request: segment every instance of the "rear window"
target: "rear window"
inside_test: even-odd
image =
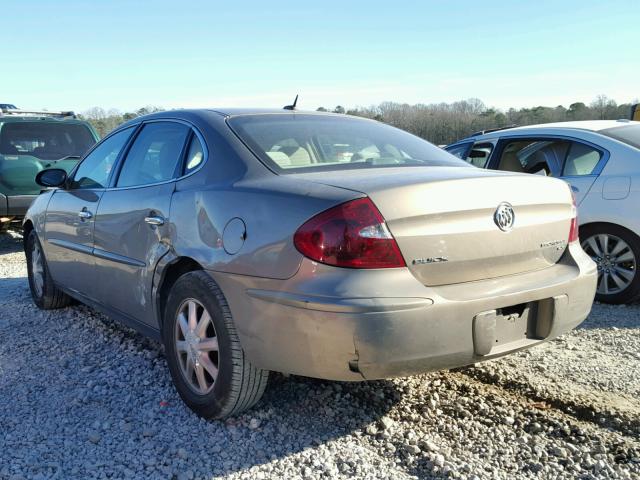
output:
[[[377,122],[349,117],[302,114],[265,114],[261,115],[243,115],[230,118],[228,124],[262,162],[278,173],[287,173],[349,169],[407,166],[469,166],[468,164],[424,140],[398,129]]]
[[[29,155],[44,160],[55,160],[71,156],[81,157],[95,142],[94,137],[86,126],[81,124],[45,122],[7,122],[0,127],[0,155]]]
[[[639,149],[640,149],[640,124],[632,124],[634,125],[629,125],[602,130],[599,133],[615,139]]]

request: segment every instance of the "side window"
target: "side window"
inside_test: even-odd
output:
[[[574,142],[570,145],[564,166],[563,175],[566,176],[574,176],[591,175],[598,164],[602,156],[601,152],[587,145],[580,143]]]
[[[81,163],[75,173],[71,188],[75,189],[106,188],[111,170],[116,159],[135,127],[130,127],[107,138],[94,149]]]
[[[501,154],[497,169],[500,170],[523,173],[538,174],[557,177],[561,176],[564,162],[571,142],[563,140],[533,138],[531,139],[520,139],[506,143]]]
[[[490,156],[493,150],[493,144],[489,143],[478,143],[480,144],[475,144],[471,150],[468,154],[467,158],[464,158],[467,162],[477,167],[482,168],[486,167]]]
[[[446,147],[445,150],[449,153],[457,157],[458,158],[465,160],[466,158],[467,153],[471,144],[469,143],[465,143],[465,144],[453,146],[451,147]]]
[[[134,141],[126,157],[117,182],[117,187],[124,187],[145,185],[170,180],[175,177],[176,171],[189,130],[187,126],[174,122],[154,122],[145,125]]]
[[[204,159],[204,154],[202,145],[195,133],[192,137],[187,154],[185,167],[184,174],[189,173],[196,169],[202,163]]]

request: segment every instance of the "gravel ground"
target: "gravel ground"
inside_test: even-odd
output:
[[[172,478],[179,479],[224,478],[234,479],[287,478],[455,478],[476,479],[551,478],[640,478],[640,306],[618,307],[596,305],[590,318],[576,331],[533,350],[470,368],[394,380],[365,383],[336,383],[274,375],[263,400],[250,412],[224,422],[200,420],[183,405],[172,386],[161,346],[81,305],[52,312],[40,312],[29,297],[21,239],[14,233],[0,238],[0,479]]]

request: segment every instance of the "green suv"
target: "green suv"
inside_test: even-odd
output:
[[[35,182],[36,173],[48,168],[61,168],[69,172],[73,169],[80,159],[100,138],[89,123],[78,119],[72,112],[33,112],[14,109],[2,108],[0,112],[0,232],[6,230],[12,221],[18,221],[23,217],[34,198],[40,193],[41,189]]]

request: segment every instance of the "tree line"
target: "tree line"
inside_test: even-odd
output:
[[[481,100],[474,98],[451,103],[411,104],[391,102],[383,102],[377,105],[347,109],[338,105],[331,112],[371,118],[394,126],[410,132],[438,145],[451,143],[478,131],[512,125],[525,125],[576,120],[614,119],[629,118],[632,104],[637,102],[619,104],[605,95],[600,95],[588,104],[577,102],[565,107],[561,105],[554,107],[539,106],[531,108],[510,108],[506,111],[486,106]],[[162,110],[154,106],[147,106],[132,112],[123,113],[117,110],[107,110],[97,107],[86,111],[80,116],[90,122],[102,136],[122,123],[138,116]],[[330,111],[321,106],[317,111]]]

